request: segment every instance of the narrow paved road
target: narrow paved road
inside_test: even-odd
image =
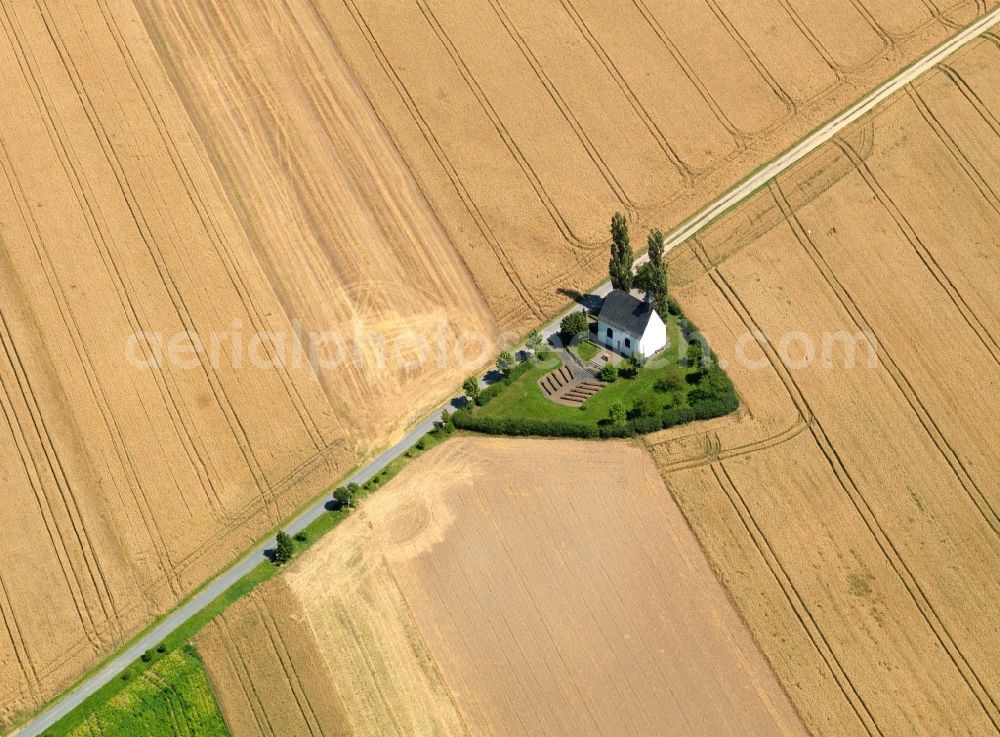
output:
[[[1000,20],[1000,9],[996,9],[930,53],[823,126],[688,220],[668,235],[666,245],[667,251],[685,241],[714,219],[750,195],[773,178],[800,160],[904,86],[978,37]],[[61,700],[39,714],[15,733],[19,737],[34,737],[41,734],[98,689],[118,675],[123,669],[197,613],[264,560],[265,552],[276,545],[274,538],[264,542],[233,566],[223,572],[199,593],[86,680]],[[362,485],[430,430],[447,405],[422,421],[398,443],[382,453],[348,480]],[[326,512],[325,499],[300,515],[285,528],[293,535]],[[542,332],[547,339],[558,330],[557,322],[553,321]],[[596,295],[603,296],[610,290],[610,283],[596,289]]]

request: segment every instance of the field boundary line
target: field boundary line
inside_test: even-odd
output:
[[[374,55],[377,62],[403,102],[424,138],[433,155],[441,166],[476,226],[496,256],[502,269],[528,309],[535,318],[543,318],[543,312],[538,302],[527,288],[503,245],[497,237],[435,134],[400,75],[394,67],[354,0],[342,0],[349,14]],[[321,20],[324,31],[333,39],[333,33],[324,17],[315,6],[316,0],[309,0],[314,11]]]
[[[782,210],[787,212],[787,222],[795,237],[854,324],[866,334],[866,340],[873,349],[877,345],[886,371],[964,490],[995,535],[1000,533],[998,526],[1000,519],[935,420],[905,373],[898,365],[850,292],[842,283],[795,213],[791,211],[786,197],[779,184],[774,183],[772,193]],[[868,336],[875,336],[876,343],[872,344]]]
[[[821,126],[785,152],[729,190],[715,201],[684,222],[668,235],[665,245],[666,250],[670,250],[685,241],[785,170],[808,155],[814,150],[907,85],[914,79],[984,33],[1000,20],[999,7],[905,69],[825,124]]]
[[[809,428],[817,447],[824,456],[836,480],[861,520],[868,529],[887,562],[896,574],[925,623],[995,728],[1000,728],[1000,718],[995,700],[958,646],[904,558],[884,528],[819,420],[816,418]],[[763,334],[753,314],[723,274],[717,270],[715,272],[727,288],[726,296],[735,310],[737,302],[740,307],[737,311],[747,328]],[[800,401],[812,412],[807,398],[788,370],[775,353],[775,359]],[[769,340],[764,340],[762,346],[775,351]]]
[[[1000,19],[1000,7],[971,24],[964,30],[897,74],[868,95],[807,136],[790,149],[753,173],[672,231],[665,244],[667,251],[688,240],[700,230],[807,155],[921,74],[983,34]],[[275,543],[269,536],[233,564],[211,579],[187,601],[109,660],[95,672],[85,677],[69,692],[51,702],[15,731],[18,737],[36,737],[106,683],[114,678],[148,647],[157,643],[211,603],[217,596],[245,575],[262,560],[261,555]],[[404,440],[382,453],[350,476],[350,480],[365,481],[399,455],[440,417],[440,410],[416,424]],[[318,501],[306,507],[286,525],[293,533],[324,514],[325,493]],[[594,291],[604,293],[609,286],[604,283]],[[554,330],[553,323],[546,323],[546,333]],[[352,6],[354,0],[343,0]]]
[[[791,576],[778,557],[723,462],[708,464],[716,482],[723,491],[766,566],[781,590],[816,651],[826,665],[848,703],[869,735],[884,735],[866,703],[850,678],[796,586]]]
[[[951,280],[900,208],[884,188],[868,164],[859,158],[851,145],[839,138],[834,138],[834,144],[841,148],[855,165],[866,184],[895,223],[897,228],[904,236],[925,266],[958,310],[965,321],[995,362],[1000,366],[1000,345],[962,296],[960,291]]]

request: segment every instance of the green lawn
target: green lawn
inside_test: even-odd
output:
[[[558,404],[547,398],[537,384],[538,379],[562,364],[557,358],[543,366],[532,368],[484,406],[477,409],[477,414],[504,419],[523,418],[566,421],[595,426],[607,417],[612,403],[622,402],[629,411],[637,400],[651,395],[658,404],[658,409],[687,405],[687,394],[695,387],[685,382],[680,389],[669,392],[656,391],[655,385],[667,372],[666,364],[677,365],[680,347],[685,344],[676,318],[670,315],[667,323],[669,346],[663,354],[658,355],[632,379],[620,378],[589,399],[580,409]]]
[[[600,347],[588,340],[580,343],[579,345],[572,349],[580,359],[586,362],[590,360],[600,352]]]
[[[66,731],[52,729],[46,735],[64,734],[68,737],[90,737],[95,734],[105,737],[228,737],[229,733],[218,707],[211,687],[206,678],[200,658],[189,645],[162,656],[141,675],[130,680],[126,686],[83,720]]]

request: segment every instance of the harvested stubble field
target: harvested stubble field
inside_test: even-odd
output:
[[[742,417],[717,421],[708,431],[665,433],[649,441],[664,478],[808,727],[816,735],[899,737],[996,734],[1000,720],[1000,587],[1000,466],[993,437],[1000,411],[1000,238],[1000,76],[1000,39],[994,33],[973,44],[894,98],[863,123],[834,141],[673,254],[674,293],[711,340],[746,402]],[[838,342],[823,361],[822,335],[869,335]],[[747,360],[734,360],[740,338],[755,331],[767,338],[743,343]],[[814,361],[805,360],[803,334],[818,348]],[[849,343],[855,352],[856,368],[847,368]],[[785,353],[782,337],[799,333]]]
[[[636,226],[675,224],[758,165],[765,162],[996,2],[935,3],[918,0],[635,0],[561,0],[550,2],[523,0],[342,0],[314,4],[315,10],[366,89],[501,324],[527,328],[565,303],[565,289],[585,288],[600,280],[606,263],[606,213],[624,210]]]
[[[302,39],[271,39],[268,14],[239,3],[258,25],[240,21],[245,37],[230,40],[216,21],[193,24],[217,31],[220,49],[198,42],[209,56],[190,63],[258,64],[252,71],[188,68],[182,81],[170,56],[159,56],[136,8],[126,0],[22,1],[0,7],[0,488],[4,489],[0,526],[0,727],[53,696],[120,643],[177,601],[352,466],[362,451],[383,444],[405,424],[446,396],[466,372],[459,366],[345,363],[333,383],[290,345],[293,334],[334,328],[379,333],[391,349],[408,324],[425,331],[494,330],[489,312],[364,96],[328,50],[317,60]],[[130,360],[127,340],[138,333],[198,336],[207,352],[137,369]],[[266,70],[276,103],[262,89]],[[171,19],[159,18],[164,34],[174,31]],[[265,118],[279,108],[288,121]],[[174,13],[195,10],[174,2]]]
[[[413,463],[287,571],[250,599],[239,603],[197,642],[235,737],[271,734],[268,725],[282,725],[285,734],[404,735],[657,735],[803,735],[807,734],[724,594],[644,448],[633,444],[457,437]]]

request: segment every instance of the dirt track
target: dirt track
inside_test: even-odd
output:
[[[8,628],[0,644],[0,722],[43,701],[353,463],[356,449],[378,444],[456,383],[461,370],[321,372],[318,383],[307,367],[278,371],[134,371],[122,362],[124,340],[136,331],[290,330],[296,316],[309,328],[358,321],[404,339],[411,323],[494,330],[490,312],[505,326],[527,327],[564,300],[553,287],[590,283],[603,268],[603,213],[622,206],[639,222],[671,223],[799,134],[975,14],[971,2],[931,14],[923,3],[824,4],[755,2],[746,7],[714,0],[696,28],[736,60],[727,76],[691,37],[669,2],[636,2],[621,15],[591,2],[560,3],[557,24],[547,8],[514,2],[451,6],[426,1],[364,27],[358,3],[269,7],[219,3],[206,23],[197,5],[158,6],[98,0],[82,4],[22,3],[2,10],[2,153],[0,283],[3,477],[11,502],[4,521],[26,539],[0,577],[0,612]],[[923,289],[941,289],[989,354],[994,291],[971,264],[990,260],[932,253]],[[982,516],[988,512],[992,459],[964,427],[946,429],[927,408],[913,410]],[[945,129],[953,144],[991,163],[992,149],[974,152],[975,140],[996,131],[995,95],[980,65],[954,81],[967,103],[954,112],[968,124]],[[807,430],[809,419],[783,398],[766,412],[777,433],[739,444],[769,448]],[[960,156],[954,160],[986,202],[996,203],[991,176]],[[526,92],[515,96],[495,75],[495,54],[502,54]],[[333,50],[339,46],[377,106],[374,114]],[[962,411],[987,422],[992,415],[974,392],[961,400]],[[479,47],[468,31],[489,22],[493,46]],[[930,334],[899,331],[896,341],[941,336],[942,328],[928,320]],[[585,46],[539,40],[551,21],[559,39],[582,38]],[[947,416],[948,392],[936,396],[924,371],[924,390]],[[429,211],[404,163],[412,166],[442,224]],[[665,467],[685,466],[685,450],[670,446]],[[914,104],[921,117],[942,103],[930,95]],[[671,59],[661,76],[643,72],[664,53]],[[469,268],[489,307],[462,281]],[[405,26],[407,38],[373,46],[374,33],[390,39]],[[965,245],[979,244],[973,211]],[[587,70],[587,82],[561,72],[569,66]],[[860,293],[880,290],[854,273]],[[429,75],[443,81],[440,90],[420,86]],[[402,157],[378,125],[386,119]],[[595,90],[620,104],[594,105]],[[731,98],[752,89],[753,106]],[[982,633],[950,626],[972,642]],[[811,62],[789,66],[783,52]],[[914,222],[934,201],[915,205]],[[385,49],[402,57],[386,67]],[[766,29],[751,20],[774,17]]]
[[[492,336],[492,319],[365,98],[324,45],[320,62],[308,54],[313,37],[274,37],[265,12],[242,26],[258,37],[200,39],[203,57],[187,53],[184,85],[169,76],[170,56],[159,56],[132,5],[121,0],[95,0],[79,3],[14,3],[0,12],[3,123],[0,127],[0,309],[0,477],[6,492],[3,516],[5,562],[0,588],[0,724],[41,703],[243,551],[280,520],[343,474],[365,449],[380,446],[446,395],[466,372],[460,365],[403,367],[390,356],[380,368],[371,360],[317,376],[290,344],[296,329],[375,332],[410,358],[409,331],[474,330]],[[207,345],[221,335],[218,361],[205,354],[185,367],[167,359],[156,368],[134,368],[127,355],[129,336],[145,332],[163,335],[195,334]],[[257,82],[270,73],[270,99],[224,61],[235,62],[237,44],[272,51],[245,55]],[[234,342],[257,334],[283,335],[280,346]],[[180,34],[176,15],[194,9],[175,5],[161,31]],[[266,115],[280,107],[289,118],[277,127]],[[234,4],[232,13],[250,12],[247,4]],[[220,89],[203,86],[212,74]],[[249,363],[254,349],[264,365]],[[318,83],[304,89],[310,72]]]
[[[989,34],[908,88],[866,121],[816,153],[674,255],[677,296],[723,356],[732,361],[740,335],[757,330],[770,337],[763,348],[750,346],[747,357],[761,368],[735,362],[729,369],[748,405],[742,418],[720,422],[709,432],[662,434],[651,447],[670,487],[807,724],[817,734],[891,735],[996,734],[1000,664],[992,647],[1000,620],[995,574],[1000,562],[1000,501],[995,484],[1000,468],[983,429],[997,424],[1000,311],[993,286],[998,278],[1000,164],[995,155],[1000,107],[994,70],[1000,61],[1000,40]],[[819,340],[824,333],[868,334],[876,345],[877,364],[868,367],[866,339],[854,340],[856,368],[847,368],[846,343],[800,367],[801,347],[781,359],[781,338],[792,330]]]
[[[704,2],[568,0],[545,4],[506,0],[382,2],[347,0],[315,7],[368,93],[501,324],[527,328],[565,303],[565,289],[583,289],[603,279],[607,213],[622,209],[637,226],[671,227],[927,50],[987,9],[967,2],[942,8],[919,2],[801,2],[708,0]]]

